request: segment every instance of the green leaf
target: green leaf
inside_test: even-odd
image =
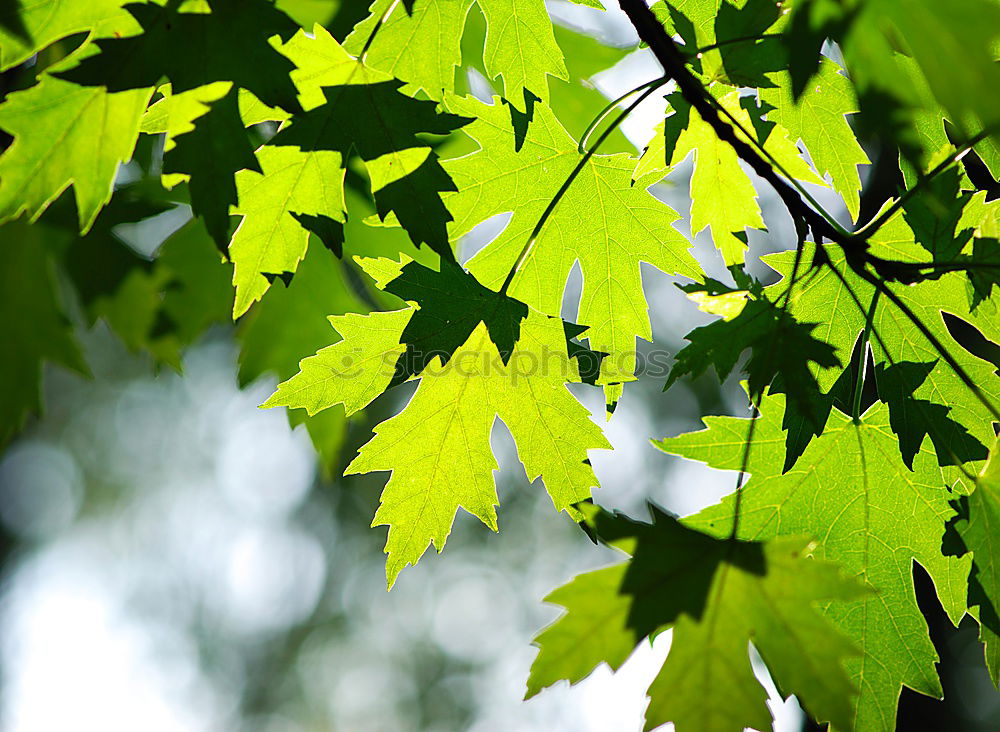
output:
[[[170,81],[175,92],[182,92],[211,82],[230,81],[239,87],[249,90],[264,103],[292,111],[299,110],[295,85],[289,77],[295,66],[268,41],[275,35],[286,41],[300,30],[297,24],[266,0],[210,0],[211,12],[179,12],[173,3],[163,6],[147,3],[132,3],[124,6],[142,28],[142,33],[122,38],[102,39],[95,42],[101,52],[86,58],[73,68],[58,74],[61,78],[84,85],[104,86],[111,92],[157,86],[164,76]]]
[[[76,33],[88,32],[91,38],[107,37],[117,34],[130,34],[140,30],[132,16],[121,8],[126,0],[29,0],[8,0],[0,5],[0,72],[22,63],[54,42]]]
[[[242,170],[250,170],[262,174],[249,139],[243,132],[243,124],[238,106],[236,90],[232,87],[226,95],[211,103],[210,109],[195,122],[194,130],[172,138],[173,146],[164,153],[163,170],[164,175],[182,174],[188,177],[192,211],[204,219],[206,227],[221,250],[229,243],[229,208],[237,204],[237,192],[234,174]]]
[[[303,152],[325,150],[338,152],[345,159],[352,150],[364,160],[370,177],[378,215],[384,219],[391,211],[417,246],[425,243],[444,257],[452,257],[446,229],[450,216],[441,201],[441,193],[456,189],[438,161],[437,156],[417,134],[445,135],[469,121],[459,116],[437,112],[437,103],[412,98],[401,93],[399,80],[381,80],[378,74],[360,75],[364,82],[332,85],[344,77],[331,74],[328,85],[313,78],[309,83],[322,83],[327,103],[292,118],[292,124],[283,128],[269,143],[274,146],[299,147]],[[354,64],[352,75],[364,68]]]
[[[396,6],[378,29],[365,57],[365,64],[410,83],[413,90],[422,89],[433,99],[438,99],[455,90],[455,69],[461,62],[461,39],[472,0],[416,0],[407,8]],[[565,63],[543,0],[476,0],[486,19],[487,29],[482,51],[486,74],[492,80],[501,79],[504,97],[517,108],[525,108],[530,118],[533,98],[548,102],[548,76],[564,79],[568,78]],[[387,0],[377,0],[372,4],[370,15],[355,27],[343,44],[353,54],[360,53],[391,2]]]
[[[637,179],[652,170],[663,170],[675,166],[691,153],[695,153],[695,167],[690,184],[691,200],[691,230],[694,235],[709,226],[715,244],[722,254],[727,265],[743,262],[746,246],[746,227],[765,229],[756,200],[756,191],[741,167],[735,150],[727,143],[720,140],[712,129],[683,99],[678,92],[668,97],[674,113],[665,120],[663,131],[658,133],[640,160],[634,175]],[[739,111],[738,96],[735,92],[721,100]],[[671,158],[665,165],[666,137],[671,137]],[[719,196],[718,191],[726,191],[726,196]]]
[[[230,243],[229,253],[234,265],[233,284],[236,288],[233,317],[239,317],[267,291],[274,276],[295,271],[306,251],[310,231],[301,225],[298,216],[324,217],[333,227],[333,234],[323,243],[339,251],[343,241],[341,231],[345,214],[342,159],[340,153],[329,151],[301,151],[295,148],[265,145],[256,152],[262,174],[247,169],[235,175],[239,204],[232,213],[244,216]]]
[[[460,45],[467,14],[474,0],[415,0],[409,12],[399,3],[378,29],[364,60],[366,65],[407,82],[415,90],[423,90],[433,99],[441,100],[444,93],[455,91],[455,70],[462,62]],[[385,11],[396,0],[377,0],[371,6],[371,14],[356,26],[344,42],[344,47],[350,54],[359,55]]]
[[[783,309],[766,300],[756,299],[748,301],[736,317],[717,321],[694,330],[685,336],[689,343],[677,355],[664,389],[668,388],[679,378],[690,375],[697,377],[712,365],[721,381],[729,375],[743,352],[749,348],[751,355],[745,367],[748,378],[748,392],[755,403],[780,373],[783,390],[812,424],[819,426],[819,417],[810,399],[819,389],[816,378],[810,369],[811,363],[823,369],[841,365],[830,345],[816,339],[812,334],[819,324],[798,322]]]
[[[500,78],[503,83],[503,97],[516,107],[525,106],[530,118],[532,104],[530,100],[532,95],[544,102],[549,101],[547,77],[568,78],[561,50],[555,40],[552,23],[542,0],[476,0],[487,21],[487,34],[482,56],[489,79],[494,80]]]
[[[949,408],[949,418],[960,424],[983,446],[993,440],[990,412],[958,378],[916,326],[882,296],[875,314],[871,347],[876,364],[883,363],[891,367],[893,363],[934,364],[923,383],[908,380],[899,387],[915,399]],[[984,395],[995,404],[1000,404],[1000,380],[995,373],[996,367],[959,346],[948,330],[943,313],[964,319],[991,341],[1000,342],[1000,318],[996,317],[996,303],[982,303],[975,313],[970,313],[968,287],[963,272],[950,272],[938,278],[911,285],[891,284],[887,285],[923,322],[948,349]],[[842,362],[846,362],[866,320],[862,309],[869,306],[874,288],[849,270],[840,251],[830,251],[830,266],[820,270],[795,289],[790,299],[790,312],[798,321],[822,323],[814,332],[815,337],[830,344]],[[901,216],[897,215],[872,238],[873,252],[881,256],[904,261],[926,261],[926,255]],[[765,259],[786,278],[768,289],[769,298],[778,298],[787,286],[794,255],[785,252]],[[959,433],[942,431],[937,442],[946,450],[938,456],[942,464],[953,464],[952,455],[966,452],[963,440],[952,444],[949,439],[960,437]],[[820,389],[829,389],[838,374],[829,371],[817,373]],[[860,308],[856,305],[832,267],[836,267],[862,304]],[[804,250],[804,258],[809,262],[814,250],[811,244]],[[913,372],[897,371],[896,378],[910,378]]]
[[[935,582],[942,605],[955,624],[965,612],[965,585],[971,560],[942,556],[941,547],[945,521],[955,513],[948,503],[953,496],[931,450],[923,446],[915,458],[912,472],[903,464],[885,405],[870,408],[859,425],[838,412],[832,412],[823,435],[810,444],[792,470],[782,475],[784,437],[781,426],[782,396],[765,397],[748,455],[748,470],[753,477],[742,488],[737,536],[758,541],[780,536],[810,535],[819,541],[815,556],[841,564],[846,571],[874,589],[878,593],[850,607],[829,606],[823,613],[862,648],[863,656],[846,664],[850,677],[860,690],[851,722],[856,730],[893,730],[901,685],[938,698],[942,690],[933,664],[938,660],[913,591],[912,562],[920,562]],[[655,442],[661,449],[722,469],[739,470],[744,462],[749,420],[726,417],[706,417],[706,430]],[[689,526],[722,537],[733,529],[734,495],[721,502],[684,521]]]
[[[399,93],[399,83],[356,62],[324,28],[316,27],[313,39],[299,33],[282,49],[299,66],[294,75],[306,113],[293,117],[292,122],[256,154],[264,175],[245,170],[235,176],[240,206],[234,212],[245,217],[231,240],[230,251],[235,267],[234,284],[238,287],[233,317],[238,317],[266,292],[270,283],[268,277],[293,272],[305,253],[310,230],[320,236],[326,246],[339,253],[343,243],[342,229],[346,214],[343,196],[344,158],[353,149],[365,160],[380,217],[396,213],[414,242],[426,242],[441,255],[452,257],[445,224],[449,215],[440,200],[440,191],[454,188],[428,144],[415,135],[425,132],[444,134],[465,120],[437,112],[434,102],[419,101]]]
[[[872,0],[868,3],[867,18],[861,17],[852,27],[852,33],[882,32],[886,43],[897,43],[902,39],[905,50],[912,56],[923,72],[931,90],[942,107],[948,111],[952,121],[960,126],[971,115],[986,127],[1000,122],[1000,100],[982,91],[1000,85],[1000,70],[996,63],[996,43],[1000,36],[1000,6],[989,0],[968,0],[953,7],[929,0],[910,0],[902,6],[891,0]],[[867,29],[862,23],[867,19],[876,17],[882,22]]]
[[[577,321],[586,327],[590,348],[610,354],[602,363],[601,385],[634,380],[636,336],[649,340],[652,336],[641,284],[639,262],[647,262],[668,273],[698,278],[699,267],[688,251],[689,243],[672,225],[678,215],[630,180],[635,158],[620,154],[592,156],[546,223],[508,292],[511,296],[542,312],[560,312],[567,277],[576,260],[580,262],[584,283]],[[549,109],[539,104],[520,150],[516,151],[507,113],[499,101],[487,106],[470,98],[450,98],[447,104],[453,112],[478,118],[463,130],[482,146],[478,152],[443,163],[460,191],[444,199],[454,219],[449,231],[453,239],[466,234],[481,222],[499,213],[514,212],[503,232],[468,262],[469,270],[487,287],[499,289],[547,205],[580,160],[581,153]]]
[[[428,268],[403,256],[398,273],[394,272],[391,280],[379,283],[380,288],[416,306],[416,310],[399,339],[407,348],[400,357],[393,385],[418,375],[436,358],[445,366],[458,348],[465,344],[479,323],[483,323],[504,364],[508,363],[520,334],[521,323],[528,315],[528,307],[517,300],[484,287],[475,278],[453,262],[442,260],[440,271]]]
[[[497,416],[512,434],[530,482],[541,477],[556,509],[570,511],[573,504],[588,497],[598,483],[587,457],[588,450],[610,448],[599,427],[590,420],[588,411],[566,390],[565,381],[580,381],[576,365],[568,358],[562,321],[531,311],[521,326],[521,336],[506,366],[483,324],[478,325],[466,343],[454,353],[450,365],[424,371],[416,392],[402,412],[377,426],[373,439],[364,445],[346,473],[388,470],[393,473],[383,492],[373,524],[390,526],[386,548],[389,585],[407,564],[415,564],[431,542],[442,551],[458,508],[462,507],[496,531],[496,493],[491,472],[498,467],[490,447],[490,431]]]
[[[82,87],[43,74],[38,84],[26,90],[9,94],[0,106],[0,128],[14,136],[14,141],[0,158],[0,221],[11,219],[25,211],[32,222],[72,183],[74,189],[81,233],[90,228],[102,206],[110,200],[118,165],[131,157],[138,135],[141,116],[151,95],[149,88],[110,94],[102,87]]]
[[[46,251],[41,231],[22,222],[12,222],[1,229],[4,246],[5,265],[0,270],[0,322],[4,323],[5,355],[0,361],[0,445],[6,444],[22,427],[28,415],[40,412],[42,368],[44,362],[55,363],[85,373],[87,369],[58,296],[50,259]]]
[[[401,341],[402,333],[415,311],[408,308],[396,311],[330,316],[329,321],[341,339],[300,362],[298,374],[278,385],[277,391],[261,406],[268,408],[278,406],[305,409],[311,417],[336,404],[343,404],[347,417],[361,410],[388,388],[396,372],[396,362],[406,349]]]
[[[853,86],[834,62],[824,58],[819,68],[818,75],[810,81],[807,89],[797,100],[793,98],[790,79],[785,71],[772,76],[776,84],[775,88],[759,90],[760,99],[775,108],[768,113],[768,119],[789,130],[793,139],[801,139],[808,151],[815,168],[823,175],[829,174],[834,188],[843,198],[852,218],[856,220],[859,212],[861,184],[857,166],[871,162],[857,141],[846,117],[858,111]]]
[[[539,649],[528,683],[528,697],[560,680],[579,681],[604,661],[616,671],[641,641],[673,627],[669,656],[648,690],[650,700],[644,730],[672,721],[680,731],[739,732],[745,728],[768,729],[771,724],[764,691],[751,670],[748,643],[759,650],[783,695],[794,693],[815,718],[850,727],[850,698],[855,692],[842,663],[857,652],[852,643],[817,612],[817,605],[852,600],[866,593],[862,585],[841,576],[837,566],[806,557],[816,546],[801,538],[781,538],[761,543],[714,538],[685,526],[655,508],[652,526],[585,507],[590,530],[602,540],[633,555],[628,562],[581,575],[549,595],[545,601],[563,606],[567,612],[534,640]]]
[[[697,233],[709,226],[715,244],[722,254],[726,265],[742,263],[747,248],[745,228],[765,229],[753,184],[741,166],[735,150],[727,143],[719,140],[714,131],[684,99],[678,91],[668,96],[668,103],[674,111],[658,129],[635,169],[634,178],[639,181],[653,174],[660,178],[693,152],[696,165],[690,181],[692,233]],[[823,183],[803,160],[799,152],[788,138],[788,131],[776,124],[757,120],[763,134],[756,133],[754,121],[746,108],[741,105],[738,92],[731,91],[718,98],[719,104],[737,119],[745,131],[758,135],[756,140],[795,177],[814,183]],[[738,136],[745,141],[751,141],[747,136],[737,131]]]
[[[446,359],[441,355],[424,365],[417,390],[402,412],[377,426],[373,437],[348,467],[347,474],[391,470],[373,525],[389,525],[387,575],[390,587],[406,564],[415,564],[431,542],[442,550],[458,507],[463,507],[496,531],[496,494],[491,473],[497,466],[490,447],[490,431],[498,416],[512,433],[530,482],[541,476],[557,510],[571,510],[571,505],[589,496],[597,481],[587,459],[587,450],[611,447],[585,409],[564,386],[567,381],[581,381],[578,366],[567,352],[567,334],[561,321],[531,310],[520,324],[520,335],[508,359],[502,358],[485,323],[476,324],[467,340]],[[404,333],[420,312],[410,309],[333,322],[345,339],[303,361],[301,373],[282,385],[266,406],[282,405],[314,412],[342,403],[350,413],[364,407],[395,380],[397,364],[405,350]],[[391,287],[407,264],[404,260],[364,260],[363,265],[381,286]],[[414,289],[412,284],[401,290],[408,297]],[[431,334],[422,330],[433,351]],[[401,279],[412,282],[413,275],[407,274]]]
[[[778,32],[784,25],[784,15],[780,5],[770,0],[741,0],[737,3],[724,0],[668,0],[655,3],[652,10],[670,33],[680,35],[683,41],[683,50],[689,55],[692,66],[708,83],[717,81],[732,86],[742,87],[772,86],[764,74],[787,67],[786,53],[776,38],[759,38],[764,34]],[[716,44],[720,46],[699,53],[699,49]]]
[[[902,458],[908,467],[912,467],[912,461],[924,440],[925,436],[930,436],[941,465],[958,465],[986,459],[986,447],[969,434],[968,430],[949,416],[951,409],[944,405],[915,398],[913,393],[915,388],[921,386],[935,368],[935,362],[917,363],[904,361],[888,366],[882,363],[876,364],[874,374],[880,397],[889,406],[891,427],[898,438]]]

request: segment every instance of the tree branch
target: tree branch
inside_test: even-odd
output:
[[[806,204],[800,196],[751,145],[740,139],[732,127],[721,118],[702,84],[685,65],[685,57],[652,12],[642,0],[619,0],[620,5],[640,37],[648,46],[664,69],[665,74],[676,82],[683,97],[712,128],[719,139],[729,144],[741,159],[774,189],[792,216],[805,222],[815,235],[835,242],[844,250],[850,260],[862,259],[867,247],[866,242],[836,228],[820,214]]]
[[[640,37],[648,46],[664,69],[665,75],[675,81],[683,97],[712,128],[719,139],[729,144],[741,159],[774,189],[793,218],[807,225],[816,239],[817,247],[822,248],[824,238],[839,246],[844,253],[847,265],[861,278],[890,300],[921,333],[996,420],[1000,422],[1000,410],[989,401],[958,362],[914,312],[886,285],[885,279],[907,281],[907,272],[913,273],[913,263],[896,262],[870,255],[866,235],[853,235],[840,230],[809,206],[754,148],[738,137],[732,127],[721,119],[704,86],[685,65],[685,57],[643,0],[618,0],[620,5]],[[868,272],[869,264],[876,274]]]

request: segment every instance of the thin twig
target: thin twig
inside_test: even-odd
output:
[[[582,135],[578,144],[578,153],[583,154],[586,152],[589,139],[593,132],[608,115],[620,104],[632,95],[650,87],[654,89],[660,88],[672,79],[664,76],[647,82],[626,92],[607,104],[597,116],[590,123]]]

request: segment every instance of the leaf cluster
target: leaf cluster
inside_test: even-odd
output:
[[[387,584],[434,546],[442,551],[460,507],[498,531],[493,429],[508,429],[527,477],[592,538],[624,553],[620,563],[579,576],[547,598],[566,612],[538,636],[528,695],[563,680],[577,683],[603,662],[618,670],[638,644],[670,631],[671,652],[650,688],[646,725],[723,731],[768,727],[767,696],[751,669],[751,648],[760,655],[782,695],[796,694],[811,717],[841,730],[892,730],[901,687],[940,696],[935,651],[913,592],[914,563],[927,570],[951,622],[976,618],[994,684],[1000,676],[1000,573],[993,540],[1000,525],[1000,202],[1000,108],[997,96],[1000,10],[993,0],[972,0],[955,7],[927,0],[675,0],[619,2],[638,39],[619,48],[553,23],[543,0],[377,0],[364,12],[345,2],[322,23],[302,26],[292,4],[267,0],[39,0],[0,4],[0,237],[6,256],[0,300],[8,346],[0,371],[0,445],[14,439],[43,408],[43,365],[88,372],[84,333],[101,323],[153,364],[179,368],[184,350],[213,326],[231,326],[240,344],[240,382],[270,377],[281,382],[263,407],[286,407],[292,424],[305,424],[329,473],[389,472],[372,525],[387,526]],[[734,473],[735,491],[720,503],[685,518],[654,508],[650,525],[596,507],[590,452],[612,446],[579,396],[585,385],[602,389],[607,419],[638,378],[637,340],[654,341],[642,265],[668,275],[712,321],[689,332],[665,382],[661,405],[711,369],[721,383],[737,372],[745,382],[750,418],[704,415],[704,430],[652,441],[657,449]],[[588,80],[645,44],[664,72],[610,104]],[[646,99],[659,99],[667,110],[651,138],[634,150],[618,126]],[[688,186],[690,237],[677,227],[682,216],[656,195],[659,184]],[[353,457],[345,454],[348,419],[372,426],[372,436]],[[790,218],[796,235],[785,242],[771,218],[765,195]],[[500,232],[469,257],[466,246],[487,221]],[[379,397],[415,381],[405,405]],[[160,231],[155,247],[128,231]],[[576,295],[566,285],[577,267],[584,283]]]

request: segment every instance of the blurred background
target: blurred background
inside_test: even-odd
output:
[[[330,312],[344,312],[352,295],[324,287],[327,263],[311,255],[287,290],[276,284],[260,309],[235,327],[222,318],[184,343],[164,337],[152,314],[140,329],[122,294],[147,282],[130,270],[87,295],[94,273],[65,268],[79,295],[69,297],[89,375],[52,365],[44,371],[44,413],[0,456],[0,728],[5,732],[96,730],[306,732],[317,730],[420,732],[533,730],[626,731],[640,729],[646,688],[669,650],[669,632],[639,650],[615,676],[603,667],[576,687],[559,686],[522,702],[535,633],[559,613],[542,598],[576,573],[617,560],[612,551],[597,547],[564,515],[555,514],[543,490],[528,483],[502,423],[495,426],[501,532],[495,535],[466,514],[459,515],[447,551],[404,571],[392,592],[385,593],[383,528],[369,528],[385,475],[338,477],[374,424],[399,410],[410,394],[398,388],[349,423],[340,414],[309,422],[258,406],[302,358],[334,339],[322,316],[300,324],[301,303],[327,298]],[[594,499],[643,519],[647,500],[683,516],[713,502],[734,488],[734,476],[660,453],[648,440],[699,428],[699,414],[746,414],[746,403],[734,378],[720,388],[712,376],[662,392],[662,378],[631,383],[606,429],[615,451],[590,456],[602,485]],[[586,79],[584,103],[554,80],[553,97],[567,127],[578,136],[606,100],[660,74],[621,15],[551,2],[574,79]],[[899,729],[1000,729],[1000,698],[987,679],[974,624],[950,630],[925,582],[919,593],[941,653],[946,703],[904,693]],[[143,266],[144,277],[154,279],[162,261],[181,272],[188,240],[199,238],[185,204],[163,197],[163,204],[111,220],[97,233]],[[643,270],[657,349],[676,353],[686,332],[708,320],[662,273]],[[294,0],[278,3],[303,23],[326,23],[339,38],[365,13],[367,3]],[[662,99],[654,95],[609,141],[607,152],[640,150],[664,112]],[[770,233],[750,232],[753,255],[784,248],[794,240],[790,222],[774,199],[760,198]],[[689,161],[653,192],[683,214],[677,226],[687,234]],[[155,143],[119,176],[120,189],[142,188],[158,178]],[[782,701],[760,667],[779,731],[809,728],[794,700]],[[395,251],[387,232],[354,224],[353,239],[362,251]],[[490,220],[459,246],[463,260],[485,244],[506,222]],[[696,256],[720,279],[728,276],[705,234],[696,238]],[[600,391],[573,388],[599,421],[604,417]],[[566,292],[564,317],[573,319],[581,279],[576,269]],[[472,68],[466,80],[470,91],[486,98],[493,92],[486,78]],[[221,302],[185,303],[202,314],[229,311],[224,287]],[[444,157],[468,150],[468,142],[446,141]],[[8,224],[0,232],[9,241],[29,234]],[[816,188],[815,195],[835,210],[830,193]],[[58,205],[45,221],[58,230]],[[7,89],[25,82],[8,74]]]

